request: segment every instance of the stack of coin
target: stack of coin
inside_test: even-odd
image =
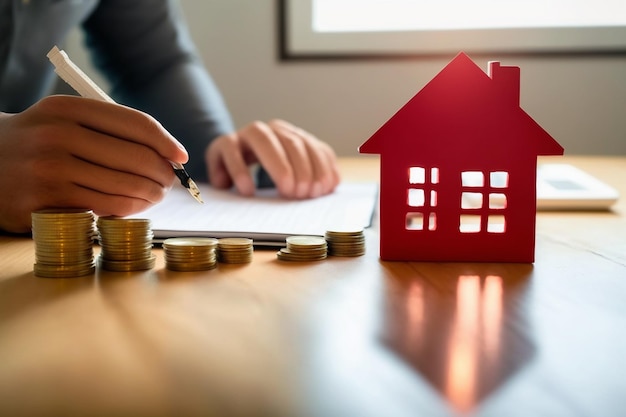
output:
[[[194,271],[209,270],[215,268],[217,264],[216,251],[218,240],[213,238],[188,238],[183,237],[179,238],[171,238],[164,240],[163,246],[166,268],[175,271]]]
[[[95,272],[95,264],[93,254],[93,245],[94,215],[92,211],[81,209],[50,209],[31,212],[32,228],[32,233],[35,244],[35,254],[34,275],[41,277],[59,278],[84,276]]]
[[[327,256],[327,243],[323,236],[291,236],[286,238],[286,248],[282,248],[277,253],[278,259],[288,261],[299,261],[303,262],[308,261],[317,261],[325,259]]]
[[[101,250],[99,258],[99,263],[102,268],[111,271],[133,271],[146,270],[154,268],[156,257],[152,252],[152,241],[153,235],[150,220],[146,219],[127,219],[115,217],[100,217],[97,222]]]
[[[360,230],[351,230],[347,231],[335,230],[328,230],[325,235],[328,246],[329,255],[334,256],[360,256],[365,254],[365,237],[362,229]]]
[[[253,240],[246,238],[223,238],[218,240],[218,245],[217,254],[219,262],[234,264],[248,263],[252,261],[253,251]]]

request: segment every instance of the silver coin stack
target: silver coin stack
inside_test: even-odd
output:
[[[213,238],[191,238],[182,237],[180,238],[171,238],[164,240],[163,244],[164,256],[167,269],[175,271],[198,271],[214,269],[217,265],[217,260],[216,249],[218,244],[218,240]]]
[[[99,258],[99,265],[103,268],[110,271],[138,271],[151,269],[155,266],[156,257],[152,252],[152,244],[153,234],[150,219],[129,219],[114,217],[100,217],[97,221],[99,240],[101,247]]]
[[[31,212],[32,234],[35,244],[35,255],[34,274],[39,277],[60,278],[84,276],[95,273],[95,265],[93,250],[94,224],[94,215],[91,210],[77,209],[50,209]]]
[[[327,243],[324,237],[318,236],[290,236],[286,238],[286,247],[280,249],[277,253],[277,257],[279,260],[304,262],[309,261],[317,261],[325,259],[327,256]]]
[[[217,256],[218,262],[233,264],[251,263],[253,254],[253,240],[246,238],[223,238],[218,240]]]
[[[342,231],[338,230],[330,230],[326,232],[325,236],[328,246],[329,255],[334,256],[339,256],[350,257],[361,256],[365,254],[365,238],[363,230]]]

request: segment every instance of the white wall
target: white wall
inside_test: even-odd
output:
[[[238,125],[257,119],[284,118],[297,124],[332,144],[339,155],[357,155],[357,147],[447,64],[452,56],[440,59],[358,61],[280,62],[277,57],[277,17],[275,0],[180,0],[195,40],[207,66],[219,85]],[[500,60],[503,64],[520,66],[522,74],[521,97],[522,107],[566,148],[566,153],[607,154],[626,154],[626,56],[582,57],[493,57],[473,58],[485,71],[488,60]]]

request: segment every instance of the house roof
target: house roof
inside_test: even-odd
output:
[[[496,63],[491,68],[494,72],[489,75],[482,70],[464,53],[460,53],[359,148],[360,153],[404,152],[408,148],[419,146],[420,152],[433,154],[449,152],[452,146],[462,153],[476,148],[477,143],[495,152],[531,152],[535,155],[561,155],[564,149],[519,106],[519,69],[515,67],[503,67]]]

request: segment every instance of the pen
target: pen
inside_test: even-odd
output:
[[[48,52],[47,56],[55,67],[55,72],[66,82],[83,97],[114,103],[114,100],[110,97],[98,86],[74,63],[70,59],[67,54],[55,46]],[[169,161],[181,183],[198,202],[203,203],[201,198],[199,189],[181,164]]]

